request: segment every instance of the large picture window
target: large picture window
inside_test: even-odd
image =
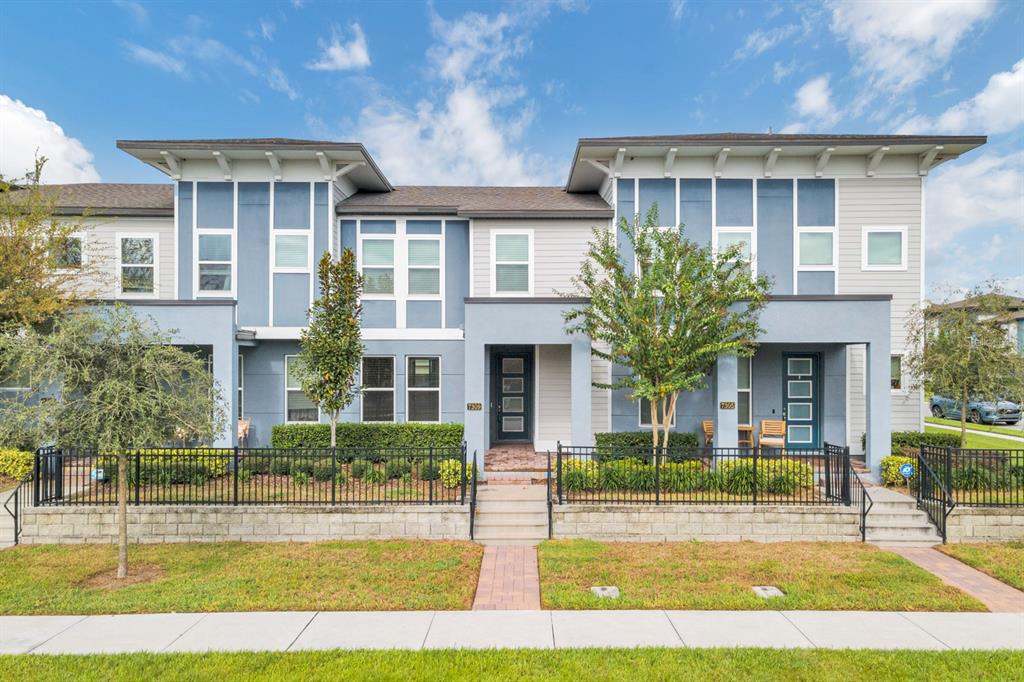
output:
[[[492,232],[493,242],[492,253],[494,266],[493,277],[494,294],[528,294],[532,292],[531,258],[532,246],[532,235],[528,232]]]
[[[414,422],[440,422],[440,357],[408,357],[407,362],[407,421]]]
[[[393,422],[395,418],[395,373],[393,357],[370,356],[363,358],[362,367],[362,422]]]
[[[119,237],[119,271],[120,290],[122,294],[149,296],[156,295],[156,238],[152,236],[137,236],[133,235]]]
[[[373,295],[394,295],[395,291],[394,283],[395,261],[395,244],[393,239],[363,239],[362,244],[362,270],[364,278],[364,294]]]
[[[285,356],[286,413],[285,418],[287,423],[304,422],[316,422],[320,419],[317,405],[307,397],[302,390],[299,375],[300,361],[298,356]]]
[[[199,234],[198,239],[198,265],[199,291],[204,292],[230,292],[232,288],[232,234]]]

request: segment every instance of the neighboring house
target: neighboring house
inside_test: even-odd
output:
[[[1008,337],[1023,354],[1024,352],[1024,298],[1001,294],[988,294],[998,296],[1004,300],[1008,313],[1002,325],[1006,331]],[[976,308],[977,304],[970,300],[960,300],[941,304],[932,304],[932,307],[965,308],[969,309]]]
[[[665,228],[684,223],[687,237],[718,247],[744,241],[754,272],[774,277],[773,297],[762,314],[761,346],[752,360],[721,359],[707,389],[680,398],[674,428],[697,431],[702,419],[715,419],[715,445],[736,446],[738,425],[787,418],[790,446],[819,446],[826,441],[858,448],[864,432],[872,465],[889,452],[889,430],[921,428],[921,394],[904,389],[901,366],[905,318],[923,296],[924,178],[933,166],[985,144],[985,137],[721,134],[579,139],[565,187],[394,187],[360,144],[280,139],[168,140],[118,141],[119,148],[171,177],[172,185],[58,185],[63,212],[93,211],[81,251],[112,250],[109,297],[125,300],[167,328],[177,328],[179,342],[205,349],[234,414],[253,420],[249,444],[268,445],[273,424],[324,421],[289,373],[310,302],[318,290],[314,267],[319,253],[353,247],[365,278],[363,332],[366,350],[360,379],[364,392],[343,414],[346,421],[465,422],[467,446],[482,458],[491,445],[521,440],[540,450],[562,444],[589,445],[595,432],[646,429],[650,409],[622,392],[593,388],[623,371],[591,356],[589,339],[565,335],[562,312],[582,302],[567,297],[594,229],[658,206]],[[627,241],[621,240],[625,262],[633,262]]]

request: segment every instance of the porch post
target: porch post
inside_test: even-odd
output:
[[[485,345],[481,342],[467,338],[465,342],[465,361],[464,372],[466,409],[464,415],[464,435],[468,453],[477,452],[478,471],[483,471],[485,454],[487,449],[487,437],[486,432],[487,416],[490,410],[486,380],[487,376]],[[482,409],[478,410],[467,409],[471,403],[479,403]]]
[[[218,383],[221,388],[224,401],[224,406],[228,417],[224,432],[217,435],[214,440],[214,447],[230,448],[237,446],[237,411],[238,383],[241,379],[238,375],[238,348],[232,328],[230,335],[226,339],[220,336],[212,346],[212,368],[214,380]]]
[[[736,448],[738,444],[738,430],[737,391],[738,381],[736,356],[728,355],[719,357],[717,362],[713,380],[713,389],[714,403],[713,407],[714,421],[714,448]]]
[[[573,446],[583,446],[590,445],[592,440],[591,386],[591,356],[589,339],[581,339],[573,338],[571,345],[570,401],[571,405],[571,437]]]
[[[875,477],[880,476],[881,459],[891,453],[891,398],[890,375],[890,353],[889,334],[887,333],[877,341],[866,345],[866,437],[866,463]]]

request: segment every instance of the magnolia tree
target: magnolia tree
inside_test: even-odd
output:
[[[318,265],[321,294],[308,311],[309,325],[302,333],[300,339],[299,369],[302,389],[306,396],[328,415],[330,421],[331,447],[336,447],[336,426],[342,410],[349,405],[358,392],[356,376],[363,351],[360,329],[362,278],[356,267],[355,256],[351,249],[345,249],[338,261],[333,260],[329,251],[323,254]]]
[[[911,350],[906,357],[907,368],[914,387],[951,397],[960,403],[960,447],[966,445],[968,404],[974,398],[994,399],[1005,398],[1020,400],[1024,395],[1024,358],[1007,333],[1006,326],[1012,322],[1011,305],[1015,300],[1006,296],[995,286],[976,288],[961,302],[956,304],[938,304],[915,310],[907,323],[908,345]]]
[[[171,333],[161,331],[151,319],[137,317],[129,307],[121,305],[71,312],[58,319],[48,333],[32,330],[0,337],[0,351],[7,360],[31,377],[31,388],[11,400],[0,401],[0,443],[9,434],[33,433],[37,442],[54,442],[63,446],[95,447],[99,454],[116,457],[118,514],[118,579],[128,575],[127,541],[128,451],[175,442],[208,442],[226,429],[226,414],[219,389],[214,383],[205,360],[172,344]]]
[[[590,336],[593,355],[630,369],[630,373],[610,384],[594,383],[595,387],[630,390],[633,398],[650,401],[653,447],[667,447],[670,427],[680,392],[703,389],[720,355],[752,356],[759,332],[758,313],[766,303],[771,282],[765,277],[752,278],[738,244],[718,253],[683,237],[683,229],[659,230],[656,206],[651,209],[643,223],[620,220],[620,229],[635,253],[635,263],[624,262],[617,247],[615,229],[595,229],[579,274],[573,280],[576,295],[589,299],[589,303],[564,314],[568,332]]]

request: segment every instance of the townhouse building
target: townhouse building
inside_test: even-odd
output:
[[[118,148],[168,175],[168,183],[59,185],[59,211],[72,216],[91,211],[81,238],[81,258],[107,252],[105,298],[122,300],[176,333],[175,341],[205,352],[236,418],[250,420],[249,444],[268,445],[274,424],[326,421],[293,380],[299,335],[318,287],[315,265],[321,253],[352,248],[364,277],[362,393],[342,415],[345,422],[464,422],[467,445],[485,463],[488,449],[504,443],[530,443],[538,451],[562,444],[591,445],[595,432],[644,430],[650,422],[649,406],[622,391],[594,388],[628,370],[592,357],[590,339],[565,334],[563,313],[586,302],[568,296],[594,227],[608,227],[657,207],[665,229],[683,225],[688,238],[720,248],[741,242],[752,272],[773,277],[772,297],[760,318],[764,331],[753,359],[720,358],[705,390],[680,397],[673,428],[697,432],[703,420],[713,420],[715,446],[736,446],[739,426],[784,418],[789,447],[816,447],[827,441],[860,450],[863,434],[869,464],[888,454],[890,430],[921,429],[924,402],[902,374],[906,317],[924,293],[925,177],[935,166],[986,143],[982,136],[720,134],[580,139],[563,187],[393,186],[362,144],[284,139],[120,140]],[[627,268],[633,261],[628,240],[618,239]],[[230,446],[237,438],[233,427],[217,443]]]

